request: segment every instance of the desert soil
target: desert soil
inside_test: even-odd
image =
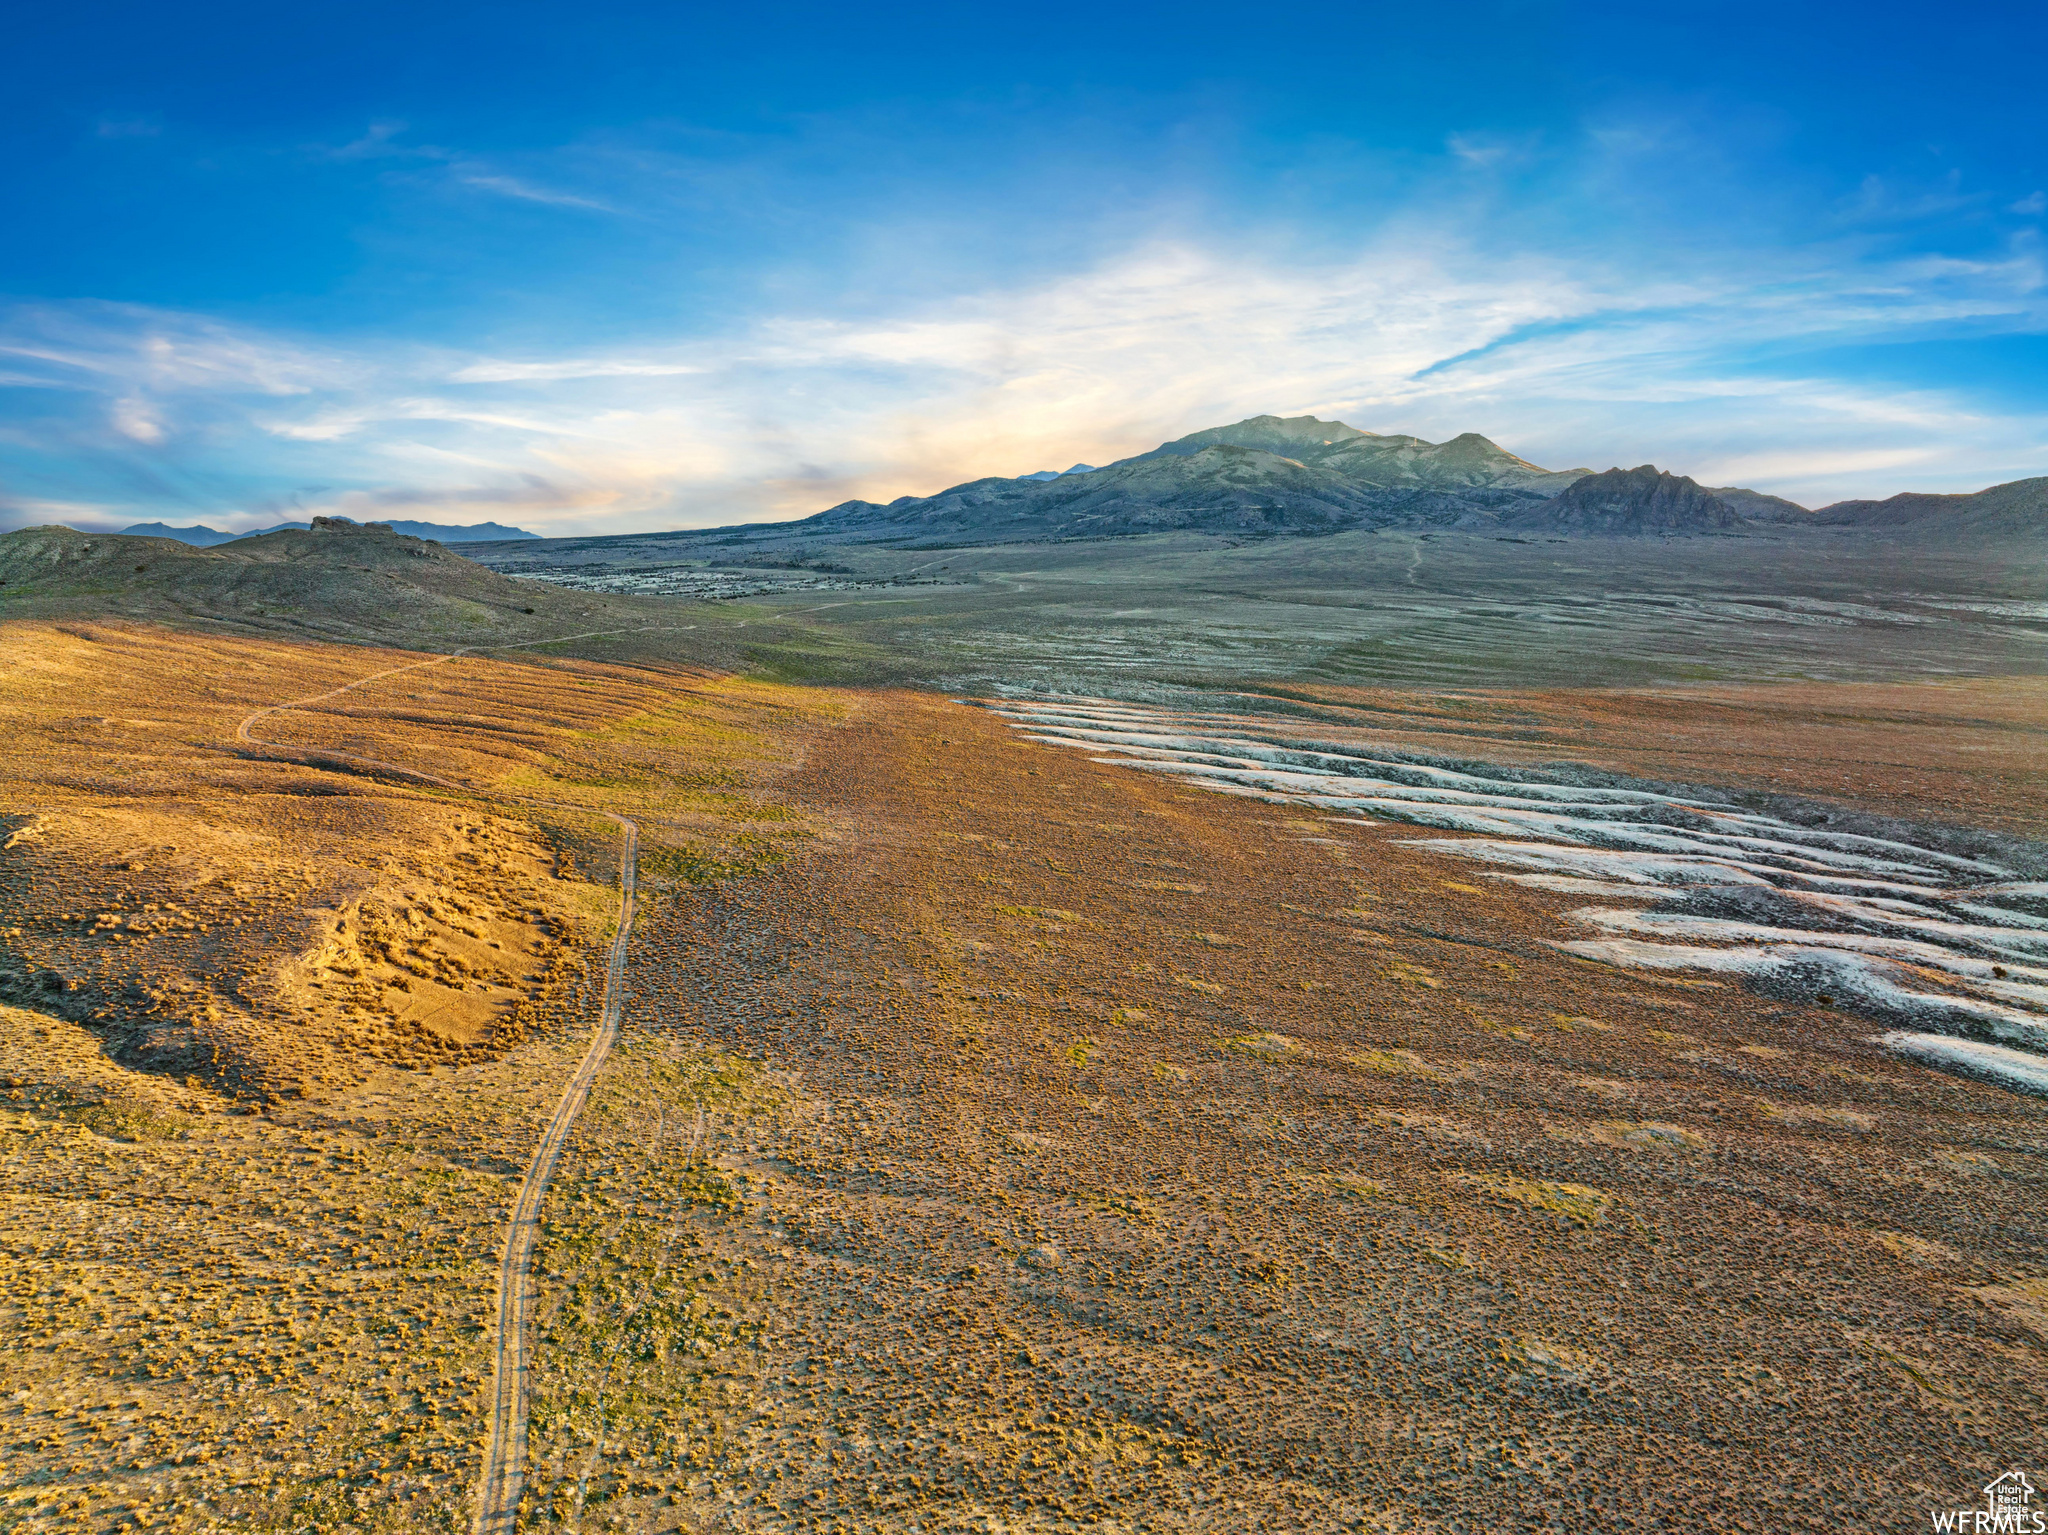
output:
[[[583,659],[466,661],[294,723],[301,761],[224,753],[243,712],[390,664],[373,652],[98,625],[7,648],[53,670],[14,689],[5,768],[17,842],[4,855],[15,993],[0,1011],[10,1218],[0,1239],[0,1529],[462,1529],[479,1462],[496,1258],[512,1187],[590,1027],[587,959],[604,940],[603,828],[321,766],[321,747],[419,762],[481,785],[628,811],[648,829],[650,888],[630,953],[624,1035],[561,1166],[538,1258],[541,1330],[525,1528],[806,1530],[1907,1528],[2048,1449],[2048,1104],[1888,1058],[1852,1014],[1605,969],[1555,952],[1570,899],[1471,879],[1470,865],[1396,843],[1408,834],[1195,791],[1022,740],[994,717],[929,694],[801,691]],[[366,958],[334,925],[374,903],[422,915],[411,957],[507,955],[497,976],[463,976],[469,1036],[443,1035],[383,990],[324,1002]],[[1694,776],[1777,748],[1766,708],[1682,720]],[[1565,709],[1621,723],[1630,705],[1575,694]],[[461,950],[425,921],[487,933]]]
[[[2043,1449],[2042,1103],[1887,1059],[1859,1019],[1704,983],[1657,983],[1577,962],[1546,948],[1569,901],[1469,883],[1469,866],[1395,845],[1405,829],[1330,825],[1018,743],[984,714],[902,696],[851,725],[787,790],[852,833],[849,851],[649,915],[636,946],[633,1024],[677,1058],[754,1062],[741,1104],[712,1118],[728,1216],[714,1272],[747,1293],[666,1358],[619,1343],[637,1313],[590,1244],[673,1177],[673,1133],[623,1062],[582,1160],[582,1246],[558,1260],[552,1423],[532,1518],[588,1519],[601,1495],[628,1527],[1044,1529],[1895,1527]],[[590,1416],[600,1390],[652,1413]]]

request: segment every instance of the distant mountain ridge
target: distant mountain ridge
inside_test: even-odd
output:
[[[283,531],[305,531],[311,526],[309,522],[286,522],[248,533],[236,534],[201,525],[177,527],[160,522],[134,524],[118,531],[121,536],[166,538],[197,547],[208,547]],[[377,524],[398,533],[445,543],[537,539],[541,535],[491,522],[461,526],[412,521],[394,521]],[[338,518],[331,521],[351,524],[354,519]]]
[[[1826,525],[1847,525],[1898,532],[1950,533],[1983,536],[2040,536],[2048,533],[2048,476],[2003,483],[1972,494],[1903,493],[1884,500],[1851,500],[1824,506],[1812,514],[1815,522]]]
[[[1020,541],[1192,530],[1264,536],[1398,525],[1493,526],[1511,509],[1556,495],[1591,470],[1548,471],[1471,432],[1439,444],[1403,434],[1381,434],[1310,416],[1261,416],[1193,433],[1105,467],[970,481],[924,497],[905,496],[887,504],[851,500],[792,526],[803,536],[869,541],[907,538]]]
[[[1470,431],[1436,444],[1412,435],[1379,433],[1315,417],[1262,415],[1190,433],[1115,463],[983,478],[884,504],[852,499],[802,520],[619,536],[694,545],[915,544],[934,547],[1085,539],[1180,531],[1253,538],[1395,528],[1543,534],[1560,538],[1727,536],[1769,526],[1859,529],[1906,538],[1958,536],[1996,538],[2048,536],[2048,477],[2020,480],[1967,495],[1904,494],[1882,501],[1845,501],[1814,511],[1786,499],[1740,486],[1709,486],[1645,463],[1634,468],[1548,470]],[[561,542],[490,522],[465,527],[398,521],[374,526],[446,543]],[[258,537],[152,523],[123,530],[208,547]]]
[[[1557,536],[1657,537],[1736,534],[1758,526],[1854,527],[1913,536],[2040,537],[2048,534],[2048,476],[2017,481],[1968,495],[1905,494],[1882,501],[1846,501],[1814,511],[1784,498],[1740,486],[1709,486],[1645,463],[1634,468],[1547,470],[1472,432],[1436,444],[1407,434],[1382,434],[1315,417],[1263,415],[1186,435],[1110,465],[974,480],[925,496],[904,496],[886,504],[852,500],[758,536],[853,542],[1027,542],[1186,530],[1255,537],[1397,527],[1545,532]]]

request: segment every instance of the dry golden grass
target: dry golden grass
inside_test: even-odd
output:
[[[616,1418],[617,1453],[581,1440],[582,1517],[630,1528],[1179,1528],[1199,1530],[1478,1527],[1735,1527],[1754,1510],[1873,1523],[1919,1516],[1911,1489],[1972,1485],[1980,1467],[2035,1447],[2048,1375],[1963,1288],[1996,1273],[2009,1315],[2038,1261],[2039,1219],[2017,1210],[2048,1176],[2043,1105],[1887,1059],[1845,1015],[1614,972],[1546,949],[1567,901],[1524,890],[1462,888],[1447,860],[1400,846],[1401,828],[1331,828],[1016,741],[996,725],[934,700],[871,708],[788,792],[859,837],[863,860],[822,858],[649,915],[635,948],[636,1027],[761,1064],[792,1094],[785,1110],[721,1126],[713,1157],[746,1203],[696,1217],[733,1265],[719,1306],[760,1329],[725,1365],[719,1409],[659,1433]],[[528,1506],[536,1529],[575,1507],[553,1494]],[[1936,1171],[1991,1152],[1998,1173]]]
[[[581,876],[586,866],[610,877],[604,808],[641,819],[655,886],[772,866],[810,833],[803,821],[749,791],[793,738],[839,708],[823,695],[660,669],[551,658],[464,658],[390,677],[305,710],[265,719],[259,733],[287,749],[234,745],[236,722],[262,704],[314,694],[415,658],[392,652],[184,635],[148,626],[74,623],[0,629],[0,803],[8,808],[0,888],[7,912],[0,989],[105,1031],[118,1058],[263,1099],[322,1093],[352,1082],[367,1063],[455,1062],[511,1047],[571,990],[612,899]],[[352,766],[340,753],[410,766],[479,787],[475,798]]]
[[[689,673],[555,659],[455,661],[264,723],[290,750],[234,746],[235,723],[256,706],[316,693],[414,657],[381,652],[178,634],[137,624],[0,627],[0,789],[12,837],[0,857],[10,1006],[0,1002],[0,1143],[10,1203],[0,1250],[0,1528],[63,1531],[134,1527],[403,1530],[465,1527],[481,1445],[504,1214],[530,1149],[573,1064],[593,1000],[585,972],[617,909],[602,821],[573,807],[623,806],[643,819],[655,890],[782,861],[812,828],[757,792],[841,706],[817,695]],[[399,762],[479,786],[473,797],[350,766],[335,751]],[[543,790],[571,809],[521,804]]]
[[[0,1484],[8,1529],[460,1529],[481,1447],[480,1403],[489,1378],[497,1248],[524,1146],[573,1063],[573,1051],[539,1042],[498,1063],[376,1076],[344,1105],[290,1104],[267,1116],[223,1116],[208,1096],[114,1067],[79,1041],[74,1026],[0,1007],[0,1034],[9,1060],[28,1064],[41,1081],[0,1109],[0,1154],[9,1191],[8,1236],[0,1248]]]
[[[1340,827],[1026,744],[990,717],[926,696],[818,693],[591,660],[462,660],[271,723],[303,761],[221,751],[242,713],[376,670],[375,653],[82,626],[11,630],[0,665],[23,653],[0,769],[23,838],[1,856],[19,1006],[0,1008],[8,1199],[0,1387],[0,1528],[460,1529],[479,1459],[496,1259],[512,1187],[591,1020],[584,962],[610,913],[604,809],[642,821],[650,894],[629,948],[625,1024],[545,1206],[526,1530],[1272,1530],[1903,1525],[2048,1447],[2040,1327],[2048,1117],[2042,1104],[1885,1057],[1852,1015],[1584,964],[1547,947],[1569,898],[1469,881],[1394,828]],[[380,758],[571,806],[552,811],[377,778],[321,752]]]

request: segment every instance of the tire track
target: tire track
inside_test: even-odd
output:
[[[597,1073],[615,1044],[624,1001],[624,974],[629,936],[636,908],[638,824],[612,811],[596,811],[621,829],[621,907],[607,962],[598,1027],[528,1165],[508,1220],[500,1272],[489,1439],[477,1496],[475,1535],[511,1535],[524,1491],[533,1349],[531,1261],[546,1193],[569,1134],[588,1097]],[[647,626],[631,630],[595,631],[509,645],[471,647],[380,671],[315,695],[255,710],[237,725],[237,742],[370,767],[470,794],[524,804],[589,812],[589,808],[529,796],[498,793],[397,763],[346,752],[296,746],[254,735],[252,727],[267,717],[315,705],[384,678],[444,664],[462,656],[488,650],[523,650],[575,640],[644,632],[670,626]]]
[[[622,905],[608,963],[599,1026],[530,1163],[509,1221],[501,1271],[491,1436],[480,1486],[476,1531],[481,1535],[508,1535],[515,1525],[524,1486],[532,1351],[531,1324],[533,1305],[531,1256],[539,1232],[541,1207],[563,1147],[597,1074],[616,1038],[623,1002],[627,944],[634,912],[638,826],[630,820],[615,816],[625,833],[621,859]]]

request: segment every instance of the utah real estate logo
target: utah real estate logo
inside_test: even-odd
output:
[[[2048,1535],[2048,1509],[2034,1507],[2036,1491],[2024,1472],[2012,1469],[1985,1487],[1986,1506],[1929,1510],[1934,1531],[1961,1535]]]

